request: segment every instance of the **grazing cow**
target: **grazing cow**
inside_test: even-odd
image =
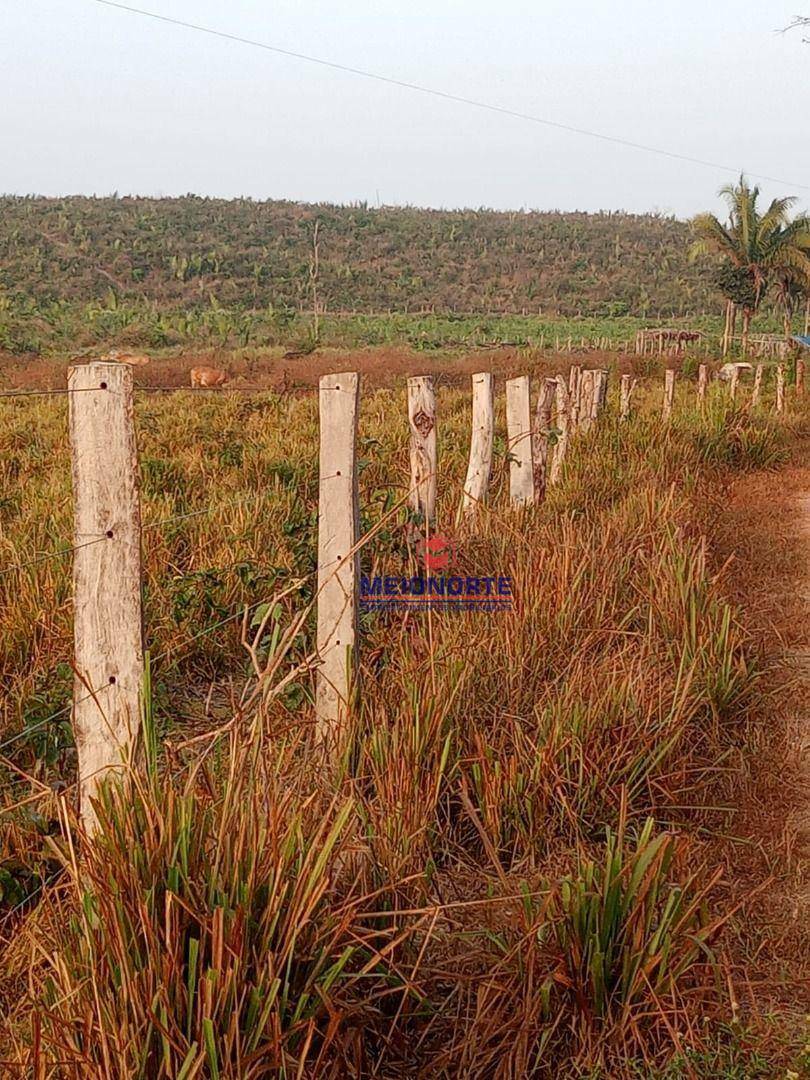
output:
[[[717,373],[717,379],[724,381],[730,381],[735,369],[741,374],[747,371],[751,371],[753,367],[752,363],[742,362],[728,362],[723,364]]]
[[[105,361],[129,364],[135,366],[143,366],[150,363],[149,357],[143,354],[124,352],[118,349],[112,349],[101,359]]]
[[[208,367],[191,368],[190,376],[191,386],[199,388],[216,388],[221,387],[227,382],[228,378],[227,373],[221,370]]]

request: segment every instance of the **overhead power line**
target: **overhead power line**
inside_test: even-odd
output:
[[[740,168],[602,133],[490,103],[333,61],[328,60],[199,24],[179,19],[112,0],[90,0],[96,4],[149,18],[167,24],[183,28],[327,68],[502,115],[538,124],[631,149],[734,174],[742,172]],[[810,185],[790,182],[764,174],[749,172],[750,176],[789,187],[810,190]]]

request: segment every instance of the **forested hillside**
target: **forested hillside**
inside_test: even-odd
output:
[[[688,261],[689,225],[672,217],[618,213],[510,213],[485,210],[443,211],[386,207],[311,205],[277,201],[219,200],[188,196],[179,199],[0,197],[0,309],[27,305],[33,315],[55,305],[110,301],[110,291],[122,302],[149,300],[162,308],[191,309],[213,302],[230,307],[288,309],[312,307],[313,234],[318,223],[319,301],[329,311],[435,310],[533,312],[567,315],[585,314],[688,315],[719,307],[706,273]]]

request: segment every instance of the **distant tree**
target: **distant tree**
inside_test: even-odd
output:
[[[714,281],[728,301],[742,309],[743,317],[742,348],[746,352],[751,320],[757,312],[770,284],[774,284],[783,307],[786,335],[790,332],[791,318],[797,290],[807,292],[810,288],[810,219],[804,215],[791,219],[790,210],[796,200],[792,197],[775,199],[763,214],[758,207],[760,191],[757,186],[751,187],[743,175],[737,185],[724,185],[719,192],[728,204],[729,216],[725,225],[712,213],[699,214],[692,222],[694,237],[691,252],[693,258],[703,255],[718,257],[722,260],[714,275]]]

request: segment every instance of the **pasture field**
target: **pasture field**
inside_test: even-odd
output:
[[[766,879],[736,881],[733,870],[740,792],[749,788],[770,707],[766,663],[712,540],[727,484],[740,472],[776,470],[801,452],[808,433],[806,404],[792,399],[786,419],[775,418],[771,385],[756,410],[714,385],[701,412],[690,380],[679,380],[672,424],[660,424],[661,370],[642,381],[631,420],[619,421],[616,377],[600,424],[572,444],[562,479],[542,504],[516,513],[509,505],[502,386],[498,388],[491,500],[472,527],[454,528],[469,447],[470,401],[465,371],[489,368],[478,354],[453,368],[439,388],[439,529],[456,535],[458,573],[511,575],[516,600],[512,611],[363,615],[358,662],[361,686],[337,764],[327,768],[312,747],[313,617],[286,633],[313,600],[317,531],[317,399],[302,376],[291,391],[136,393],[143,524],[145,633],[151,659],[144,714],[144,754],[127,791],[110,787],[100,805],[101,833],[80,868],[70,804],[76,757],[65,707],[72,684],[70,559],[49,556],[71,545],[70,467],[64,397],[0,398],[0,900],[4,907],[1,1058],[17,1076],[182,1078],[335,1077],[771,1077],[802,1069],[802,1006],[756,977],[771,929],[753,927],[749,901]],[[407,522],[408,434],[404,381],[397,373],[362,393],[359,439],[363,571],[398,574],[418,565]],[[510,374],[559,368],[561,358],[497,355]]]

